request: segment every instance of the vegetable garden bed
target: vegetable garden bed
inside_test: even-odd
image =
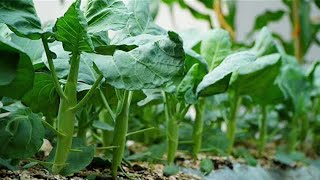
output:
[[[179,32],[166,30],[153,22],[154,12],[150,12],[150,0],[131,0],[126,4],[120,0],[90,0],[86,3],[76,0],[63,15],[54,22],[45,24],[41,22],[31,0],[0,1],[0,179],[195,179],[301,179],[319,179],[320,121],[319,115],[320,103],[319,62],[302,65],[305,61],[304,56],[313,43],[320,44],[316,34],[320,28],[320,23],[312,21],[306,14],[314,1],[283,1],[290,11],[288,15],[295,30],[293,41],[288,43],[263,26],[276,19],[273,15],[263,14],[267,19],[257,20],[254,31],[256,35],[253,43],[247,44],[236,41],[234,29],[234,13],[223,17],[220,0],[212,2],[221,28],[215,28],[205,33],[194,30]],[[210,18],[196,11],[181,0],[179,4],[192,12],[194,16],[212,22]],[[227,8],[232,12],[234,3]],[[166,1],[171,6],[174,1]],[[314,5],[319,6],[318,0]]]

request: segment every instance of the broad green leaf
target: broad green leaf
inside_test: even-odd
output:
[[[165,176],[169,176],[176,175],[178,172],[179,174],[179,167],[174,165],[169,165],[164,167],[163,173]]]
[[[206,175],[207,175],[211,173],[214,167],[213,168],[213,163],[211,159],[205,158],[206,159],[202,159],[200,163],[200,171],[204,173]]]
[[[320,8],[320,0],[315,0],[315,3],[318,8]]]
[[[6,96],[11,98],[15,98],[17,99],[22,97],[25,92],[32,88],[33,81],[34,75],[34,70],[30,59],[28,55],[23,52],[18,46],[1,38],[0,39],[0,96]]]
[[[2,23],[0,23],[0,37],[1,37],[5,39],[10,40],[10,38],[13,33],[8,27],[6,24]]]
[[[83,142],[80,138],[74,138],[72,141],[72,146],[71,148],[76,151],[70,151],[66,162],[66,166],[61,170],[60,174],[66,176],[70,175],[74,173],[78,172],[88,166],[93,159],[94,158],[95,150],[94,146],[85,146]],[[53,159],[56,151],[56,147],[54,147],[54,148],[48,159],[49,162],[54,160]]]
[[[155,19],[157,17],[159,10],[160,4],[160,0],[151,0],[150,7],[150,13],[152,18]]]
[[[114,129],[115,128],[110,125],[104,122],[100,121],[94,121],[92,125],[92,127],[103,130],[108,131],[113,131]]]
[[[158,35],[162,35],[166,34],[166,31],[154,23],[151,16],[149,6],[150,1],[148,0],[130,0],[127,7],[129,11],[131,14],[127,23],[124,29],[119,32],[116,36],[114,42],[118,42],[123,40],[129,37],[143,34]]]
[[[153,88],[158,87],[164,83],[169,81],[183,66],[184,54],[182,43],[178,35],[173,32],[169,32],[168,37],[164,37],[163,39],[156,42],[148,43],[128,52],[120,51],[116,51],[113,56],[107,56],[94,59],[95,63],[106,79],[107,83],[119,89],[136,90]]]
[[[57,115],[59,103],[59,97],[57,93],[56,92],[53,80],[51,76],[47,74],[43,73],[36,73],[35,76],[33,88],[24,95],[22,99],[22,103],[26,104],[33,112],[41,112],[45,115],[49,115],[50,117],[54,117]]]
[[[92,52],[93,50],[93,45],[90,37],[87,32],[88,25],[83,13],[80,9],[80,4],[81,2],[82,1],[78,0],[72,4],[64,15],[63,17],[59,18],[58,19],[55,25],[55,38],[63,43],[64,50],[74,53],[85,52]]]
[[[44,51],[43,45],[41,40],[33,40],[25,38],[20,37],[14,34],[12,34],[11,37],[11,41],[20,47],[30,58],[35,69],[43,67],[42,56],[42,55]]]
[[[268,10],[266,11],[258,16],[258,18],[257,16],[254,23],[254,27],[252,31],[253,32],[257,30],[262,29],[263,27],[268,25],[269,23],[274,22],[281,20],[281,18],[285,15],[285,11],[281,10],[272,11]]]
[[[1,157],[8,158],[20,159],[30,157],[37,153],[42,145],[45,131],[41,121],[42,121],[42,117],[40,115],[32,113],[30,109],[25,108],[23,109],[18,109],[17,111],[11,112],[10,116],[0,120],[0,142],[1,146],[0,149],[0,153]]]
[[[259,33],[257,37],[254,45],[250,50],[250,52],[254,54],[258,57],[265,56],[263,55],[268,55],[273,53],[277,53],[278,52],[277,47],[272,36],[272,35],[266,27],[264,27]]]
[[[240,53],[235,53],[228,56],[225,59],[222,63],[206,75],[200,83],[197,88],[197,95],[203,96],[207,96],[216,94],[224,92],[227,90],[232,73],[243,67],[244,68],[250,63],[256,60],[256,56],[248,52],[238,52]]]
[[[150,102],[154,102],[151,104],[157,104],[161,103],[163,98],[161,92],[161,90],[159,89],[143,89],[143,93],[144,93],[146,97],[137,103],[139,107],[140,106],[144,106],[148,104],[148,105],[152,103]]]
[[[185,49],[186,56],[185,59],[185,70],[187,71],[195,64],[199,64],[199,71],[202,73],[204,73],[204,75],[208,73],[208,64],[204,58],[200,55],[194,51],[189,49]]]
[[[8,159],[4,159],[0,158],[0,168],[3,168],[4,167],[12,171],[17,170],[18,170],[18,168],[11,164],[11,161],[13,160]]]
[[[24,37],[26,37],[32,39],[37,39],[41,38],[41,34],[43,33],[40,20],[37,15],[32,0],[2,0],[4,1],[0,1],[0,22],[4,23],[14,32],[18,35]]]
[[[314,38],[313,36],[312,29],[313,31],[312,23],[310,18],[311,14],[311,5],[310,1],[306,0],[302,0],[300,1],[299,14],[300,19],[301,41],[301,46],[303,54],[306,54]]]
[[[114,30],[119,30],[125,27],[129,18],[129,13],[122,0],[89,0],[88,3],[88,8],[86,12],[86,16],[88,23],[88,32],[91,33],[95,33],[103,31]]]
[[[275,103],[282,98],[282,94],[279,88],[275,83],[275,81],[280,71],[281,65],[281,60],[280,62],[281,56],[278,54],[273,54],[258,58],[257,60],[247,65],[246,68],[239,69],[235,75],[235,77],[231,83],[231,86],[241,95],[247,95],[251,96],[254,101],[261,105],[271,104],[275,104]]]
[[[177,88],[176,93],[178,99],[183,100],[188,104],[192,104],[196,102],[197,99],[196,94],[196,88],[204,76],[205,74],[200,72],[199,68],[199,64],[194,64],[189,70],[182,80],[181,81]]]
[[[231,42],[230,37],[227,31],[220,29],[214,29],[207,33],[203,38],[201,45],[201,55],[205,58],[208,63],[209,67],[209,71],[211,71],[222,62],[223,59],[231,53]]]
[[[304,72],[304,70],[298,65],[296,65],[288,64],[281,69],[280,78],[279,76],[278,82],[281,89],[286,98],[293,104],[294,110],[295,112],[299,114],[308,112],[308,108],[310,104],[311,86],[307,76]],[[300,93],[303,92],[305,93]]]

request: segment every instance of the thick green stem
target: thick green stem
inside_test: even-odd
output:
[[[288,152],[293,152],[296,148],[298,136],[298,118],[295,114],[293,118],[291,123],[290,121],[290,125],[291,129],[289,137]]]
[[[197,155],[199,152],[201,148],[202,143],[203,125],[204,121],[203,116],[205,108],[205,99],[201,98],[200,97],[198,104],[195,105],[196,112],[195,123],[194,121],[193,132],[193,153],[194,157],[197,157]]]
[[[174,160],[175,156],[178,146],[178,125],[177,120],[170,108],[171,107],[169,103],[167,94],[163,91],[162,92],[164,104],[165,114],[167,126],[167,161],[168,165],[170,165],[174,164]]]
[[[117,177],[117,172],[118,168],[121,164],[122,159],[125,148],[127,131],[128,127],[129,114],[130,106],[131,101],[133,92],[131,90],[129,93],[125,91],[125,95],[123,99],[123,107],[120,113],[116,118],[115,126],[114,131],[113,142],[113,146],[119,147],[115,149],[114,149],[113,153],[112,168],[112,175],[115,180]]]
[[[60,97],[60,103],[58,115],[57,122],[58,131],[66,136],[57,136],[57,147],[53,164],[52,168],[52,172],[56,174],[60,172],[65,165],[69,152],[71,148],[74,129],[75,117],[75,113],[69,109],[77,104],[77,91],[76,91],[78,75],[80,59],[79,53],[73,53],[71,60],[71,65],[70,70],[65,87],[64,94],[69,98],[65,99]]]
[[[263,151],[265,147],[267,136],[267,126],[266,122],[267,118],[266,106],[261,106],[261,110],[262,116],[260,120],[261,120],[259,130],[259,156],[261,156]]]
[[[239,107],[241,103],[241,98],[235,93],[232,103],[230,111],[230,116],[229,120],[227,124],[227,136],[229,140],[228,154],[231,154],[233,152],[233,148],[235,140],[236,128],[237,127],[236,123],[236,119]]]
[[[174,116],[167,120],[167,155],[167,159],[168,165],[172,165],[174,164],[174,160],[176,152],[178,148],[178,137],[179,139],[178,132],[178,118]]]

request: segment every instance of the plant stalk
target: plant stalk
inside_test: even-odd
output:
[[[198,103],[195,105],[196,115],[194,124],[193,129],[193,156],[196,158],[201,148],[202,143],[203,127],[204,120],[203,118],[205,107],[205,100],[204,98],[200,98]]]
[[[41,37],[44,48],[47,59],[49,66],[50,71],[52,76],[55,88],[57,92],[61,99],[67,99],[67,97],[65,93],[63,91],[61,87],[57,76],[55,70],[55,68],[52,57],[51,56],[51,52],[48,45],[47,39],[43,36]]]
[[[231,110],[230,115],[229,122],[228,120],[227,127],[227,136],[229,140],[228,154],[231,154],[233,152],[233,148],[235,140],[236,129],[237,125],[236,123],[236,119],[239,107],[240,107],[241,102],[241,98],[236,94],[235,94],[230,110]]]
[[[59,113],[58,111],[57,123],[58,131],[66,136],[57,136],[57,147],[52,168],[52,173],[58,174],[63,168],[68,157],[69,152],[71,148],[74,129],[75,117],[75,113],[69,109],[77,104],[77,90],[76,92],[78,75],[80,61],[80,57],[78,53],[73,53],[71,60],[71,65],[70,70],[65,87],[64,94],[69,98],[65,99],[60,97]]]
[[[291,129],[289,137],[288,150],[288,152],[293,152],[296,148],[298,136],[298,118],[295,114],[294,116],[291,123],[290,122]]]
[[[263,151],[264,151],[265,146],[267,137],[267,126],[266,122],[267,118],[266,106],[264,104],[262,107],[261,105],[261,110],[262,116],[260,120],[259,137],[259,152],[258,150],[259,156],[261,156]]]
[[[300,141],[302,142],[300,142],[302,147],[304,147],[304,143],[307,137],[309,130],[309,122],[306,114],[305,114],[303,115],[302,115],[300,119],[301,121],[301,128]]]
[[[118,148],[114,149],[113,153],[112,168],[112,175],[115,180],[117,177],[117,172],[118,168],[121,164],[121,162],[123,157],[124,149],[125,151],[126,138],[128,127],[129,114],[130,106],[131,101],[133,92],[131,91],[127,92],[126,90],[123,100],[123,107],[120,113],[116,118],[114,133],[113,140],[113,146],[120,147]]]

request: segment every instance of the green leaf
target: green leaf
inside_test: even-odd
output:
[[[207,96],[216,94],[221,93],[226,91],[229,85],[229,81],[233,72],[237,71],[238,69],[242,67],[246,67],[246,65],[256,60],[256,56],[248,52],[238,52],[240,53],[235,53],[230,55],[226,57],[224,61],[212,71],[206,75],[200,83],[197,88],[197,95],[203,96]]]
[[[33,81],[34,75],[34,70],[31,62],[29,56],[22,51],[18,46],[0,37],[0,96],[4,96],[18,99],[22,97],[28,90],[32,88]]]
[[[320,0],[315,0],[315,3],[318,8],[320,8]]]
[[[42,121],[42,117],[40,115],[32,113],[30,109],[25,108],[23,109],[18,109],[17,111],[11,112],[10,116],[5,118],[0,121],[0,142],[1,146],[0,149],[0,153],[1,157],[8,158],[20,159],[30,157],[37,153],[43,143],[44,133],[45,131],[41,121]]]
[[[311,14],[311,5],[310,1],[306,0],[301,0],[300,3],[299,12],[301,33],[301,40],[302,50],[303,54],[307,53],[308,50],[311,44],[314,39],[312,31],[313,30],[312,23],[310,18]]]
[[[310,83],[307,76],[304,72],[300,65],[298,65],[288,64],[281,69],[280,78],[279,76],[278,82],[281,89],[286,98],[293,104],[294,110],[297,114],[309,112],[310,99],[311,91]],[[300,93],[303,92],[305,93]]]
[[[189,49],[185,49],[186,56],[185,61],[185,70],[187,71],[195,64],[199,64],[199,71],[202,73],[204,73],[204,75],[208,73],[208,64],[204,58],[200,55],[194,51]]]
[[[154,20],[157,16],[159,11],[160,4],[160,0],[151,0],[150,7],[151,18],[152,17]]]
[[[200,171],[204,173],[206,175],[210,174],[212,172],[213,168],[213,163],[211,159],[205,158],[207,159],[202,159],[200,163]]]
[[[72,52],[92,52],[93,50],[93,45],[90,37],[87,33],[87,30],[88,26],[85,18],[83,13],[80,9],[80,5],[81,1],[77,0],[76,2],[72,4],[64,15],[63,17],[59,18],[58,19],[55,25],[55,38],[63,43],[64,50]]]
[[[125,27],[129,18],[129,13],[123,2],[120,0],[89,0],[88,3],[88,8],[86,12],[86,16],[88,23],[88,32],[91,33],[95,33],[103,31],[114,30],[119,30]]]
[[[25,38],[20,37],[14,34],[12,34],[11,37],[11,41],[20,47],[30,58],[35,69],[37,69],[43,66],[42,57],[43,51],[44,53],[44,48],[41,40],[33,40]]]
[[[179,167],[174,165],[169,165],[164,167],[163,173],[165,176],[169,176],[176,175],[178,172],[179,174]]]
[[[203,38],[201,45],[201,55],[205,58],[208,63],[209,67],[209,71],[211,71],[222,62],[223,59],[231,53],[231,42],[229,34],[227,31],[220,29],[214,29],[207,33]]]
[[[116,51],[113,57],[109,56],[94,59],[95,63],[106,79],[109,84],[119,89],[135,90],[144,89],[148,89],[157,87],[168,81],[181,69],[183,65],[184,53],[181,40],[178,35],[173,32],[169,32],[168,37],[164,37],[163,39],[156,42],[148,43],[128,52],[120,51]]]
[[[264,56],[249,64],[245,68],[239,69],[235,75],[235,77],[231,83],[231,86],[236,89],[239,95],[247,95],[251,96],[253,100],[262,105],[270,104],[274,104],[280,100],[282,100],[282,94],[279,88],[275,83],[276,78],[280,72],[281,64],[281,60],[280,62],[281,56],[278,54],[273,54],[271,55]]]
[[[64,176],[67,176],[72,174],[78,172],[88,166],[93,159],[94,158],[95,150],[94,146],[85,146],[81,139],[79,138],[74,138],[72,142],[72,146],[71,149],[75,149],[80,151],[70,151],[68,157],[66,161],[66,166],[61,170],[60,174]],[[56,151],[56,147],[55,146],[50,155],[47,161],[51,162],[53,159]]]
[[[161,90],[157,89],[143,89],[143,93],[144,93],[146,97],[138,102],[139,107],[140,106],[144,106],[148,104],[148,105],[151,104],[152,101],[154,105],[155,104],[159,104],[161,103],[163,98],[161,92]]]
[[[115,128],[110,125],[104,122],[100,121],[94,121],[92,125],[93,127],[99,129],[107,131],[113,131],[114,129]]]
[[[129,19],[124,29],[117,34],[115,38],[115,42],[118,42],[132,36],[135,36],[143,34],[158,35],[162,35],[166,34],[166,31],[154,23],[151,16],[149,7],[150,1],[148,0],[130,0],[127,6],[128,9],[131,14]]]
[[[50,75],[43,73],[36,73],[35,75],[34,84],[33,88],[28,92],[26,93],[22,99],[22,103],[23,103],[32,109],[33,112],[41,112],[45,115],[49,115],[50,117],[54,117],[57,115],[59,104],[59,97],[55,89],[54,83],[52,78]]]
[[[12,171],[19,169],[18,168],[11,164],[11,160],[10,159],[8,160],[9,159],[4,159],[0,158],[0,168],[3,167],[4,167]]]
[[[199,71],[199,64],[194,64],[187,73],[181,81],[176,90],[177,96],[178,99],[183,100],[188,104],[192,104],[196,102],[197,100],[196,93],[195,93],[197,85],[199,84],[205,74],[200,72]]]
[[[250,50],[250,52],[254,54],[258,57],[265,56],[263,55],[268,55],[273,53],[277,53],[278,51],[276,44],[273,39],[272,35],[269,30],[265,27],[259,32],[254,45]]]
[[[266,11],[258,16],[258,18],[257,16],[254,23],[254,27],[251,33],[257,30],[261,29],[265,26],[272,22],[276,22],[278,21],[285,15],[285,11],[281,10],[273,11],[268,10]]]
[[[16,0],[12,1],[2,0],[4,1],[0,1],[0,22],[2,22],[6,24],[10,29],[18,35],[24,37],[26,37],[32,39],[40,39],[43,32],[41,27],[41,23],[40,20],[37,15],[32,0]]]

